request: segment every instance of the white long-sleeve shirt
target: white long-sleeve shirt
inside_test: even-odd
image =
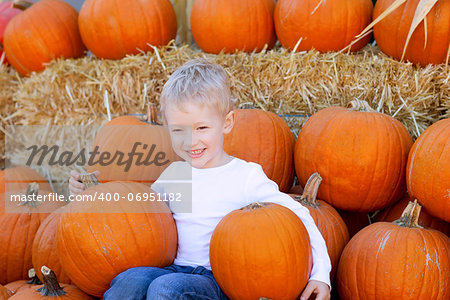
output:
[[[288,195],[279,191],[278,185],[267,177],[259,164],[248,162],[234,157],[229,163],[218,167],[202,169],[193,168],[186,162],[173,162],[161,175],[151,187],[155,192],[168,195],[172,194],[172,199],[182,200],[169,202],[178,231],[178,249],[174,264],[189,266],[202,266],[211,270],[209,258],[209,250],[211,237],[216,226],[224,216],[232,211],[243,207],[253,202],[270,202],[279,204],[292,210],[301,220],[308,231],[311,243],[313,263],[310,279],[324,282],[330,286],[330,275],[331,265],[325,242],[307,208],[294,200]],[[178,199],[181,193],[182,198]]]

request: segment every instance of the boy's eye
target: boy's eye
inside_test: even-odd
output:
[[[182,132],[182,129],[179,129],[175,128],[170,131],[176,133]]]
[[[205,126],[202,126],[198,127],[198,129],[203,130],[203,129],[207,129],[209,127]]]

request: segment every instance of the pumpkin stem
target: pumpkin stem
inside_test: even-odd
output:
[[[353,100],[352,102],[351,100],[347,106],[348,109],[354,111],[367,112],[376,112],[376,110],[372,109],[368,103],[367,101],[361,100]]]
[[[300,196],[296,196],[295,199],[303,204],[317,208],[318,204],[316,199],[319,187],[322,181],[322,179],[319,173],[315,172],[315,173],[311,175],[306,184],[304,190],[303,194]]]
[[[20,0],[14,0],[11,7],[19,9],[23,11],[32,6],[33,4],[33,2],[32,1]]]
[[[153,125],[160,125],[159,121],[158,123],[157,114],[156,105],[152,103],[150,103],[147,107],[147,113],[146,117],[145,122],[149,123]]]
[[[97,178],[94,174],[93,172],[91,173],[80,174],[81,181],[84,185],[85,189],[87,189],[93,186],[99,185],[100,184]]]
[[[246,206],[241,208],[240,210],[249,210],[258,209],[268,205],[270,203],[257,202],[253,202],[255,203],[252,203]]]
[[[41,271],[43,277],[44,285],[44,286],[36,290],[43,296],[56,297],[61,296],[66,294],[66,292],[62,289],[57,280],[55,273],[50,269],[45,266],[42,266]]]
[[[37,197],[39,189],[39,184],[36,182],[32,182],[28,185],[26,193],[26,200],[22,201],[17,205],[21,206],[29,206],[33,208],[37,208]]]
[[[418,225],[418,221],[420,214],[421,209],[421,205],[417,203],[417,199],[413,202],[409,202],[407,206],[404,210],[399,220],[394,221],[395,225],[396,224],[403,227],[416,228],[423,228],[422,226]]]
[[[28,272],[28,277],[32,279],[31,280],[26,282],[29,284],[41,285],[42,283],[36,275],[35,269],[33,268],[31,268]]]

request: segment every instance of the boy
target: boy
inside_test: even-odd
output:
[[[151,187],[156,193],[177,193],[177,184],[168,184],[172,175],[189,163],[189,169],[192,173],[192,213],[178,212],[171,207],[178,231],[178,250],[174,264],[166,268],[142,267],[132,268],[118,275],[111,283],[111,287],[104,295],[104,299],[227,299],[226,295],[221,291],[212,274],[209,259],[209,247],[210,239],[215,227],[226,214],[256,201],[277,203],[290,209],[300,217],[310,236],[313,258],[313,267],[309,281],[301,296],[301,300],[306,300],[313,294],[317,300],[330,299],[330,283],[329,274],[331,266],[324,241],[307,209],[287,195],[279,192],[277,184],[268,179],[260,165],[229,156],[223,149],[224,135],[230,132],[234,123],[234,115],[228,76],[222,67],[203,60],[195,60],[187,63],[174,72],[164,86],[161,96],[161,112],[170,132],[173,150],[187,162],[173,162]],[[73,171],[69,186],[71,193],[80,193],[84,187],[79,181],[79,174]]]

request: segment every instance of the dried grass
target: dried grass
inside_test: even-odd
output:
[[[108,99],[111,116],[132,113],[143,113],[145,102],[157,103],[163,84],[175,69],[192,58],[204,57],[223,65],[230,76],[233,93],[239,103],[252,102],[258,108],[272,111],[282,115],[301,115],[308,116],[325,107],[332,105],[345,105],[353,99],[367,100],[376,110],[394,116],[406,125],[413,137],[417,137],[425,128],[438,119],[443,109],[440,105],[448,102],[449,77],[448,68],[443,65],[420,68],[408,63],[397,62],[379,52],[377,48],[368,46],[365,50],[355,54],[332,53],[322,54],[315,51],[291,53],[281,48],[265,52],[248,54],[239,52],[232,55],[211,55],[183,46],[171,45],[153,52],[125,58],[119,61],[101,60],[90,57],[74,60],[59,60],[52,63],[44,72],[32,75],[21,83],[14,97],[17,106],[18,124],[83,124],[100,123],[108,117],[104,99]],[[291,117],[287,120],[293,131],[297,133],[305,118]]]
[[[0,64],[0,160],[4,160],[4,148],[5,134],[4,129],[8,125],[13,125],[16,114],[15,108],[15,104],[13,101],[13,96],[17,89],[20,78],[17,73],[11,68],[7,66]]]

